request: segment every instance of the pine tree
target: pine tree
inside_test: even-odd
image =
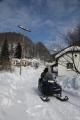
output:
[[[15,57],[19,59],[21,59],[22,52],[22,48],[20,43],[19,42],[15,50]]]
[[[3,44],[1,51],[1,61],[2,69],[7,70],[11,68],[10,60],[9,56],[8,43],[7,38],[6,38]]]

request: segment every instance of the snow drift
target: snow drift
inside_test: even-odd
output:
[[[58,77],[57,80],[61,85],[64,91],[65,90],[67,92],[69,92],[73,94],[76,94],[80,96],[80,76],[78,75],[76,76],[70,77],[66,76],[62,77]]]

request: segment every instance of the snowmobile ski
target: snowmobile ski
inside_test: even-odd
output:
[[[57,96],[56,97],[57,99],[64,102],[67,101],[68,101],[69,97],[68,99],[68,96],[63,97]]]
[[[40,96],[41,100],[45,102],[46,102],[50,101],[49,97],[45,96]]]

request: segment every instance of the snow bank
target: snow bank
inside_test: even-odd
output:
[[[13,101],[15,95],[16,85],[16,81],[20,80],[19,79],[18,75],[17,77],[13,72],[13,74],[6,72],[2,73],[0,73],[0,105],[8,105],[6,106],[12,105],[12,101]]]
[[[67,76],[63,77],[58,77],[57,80],[61,85],[64,91],[65,90],[67,92],[69,92],[73,94],[76,94],[80,96],[80,76],[76,76],[70,77]]]
[[[20,73],[20,68],[15,68],[15,69],[14,73],[6,72],[5,71],[0,73],[0,105],[5,105],[10,106],[14,104],[14,102],[16,94],[16,90],[22,86],[23,84],[24,86],[26,81],[27,82],[28,80],[28,84],[33,84],[33,82],[34,80],[39,78],[40,75],[38,75],[42,72],[40,72],[39,73],[37,76],[36,74],[37,70],[32,67],[28,66],[29,67],[22,67],[21,70],[22,68],[21,72],[21,76]],[[39,70],[40,71],[40,70],[43,71],[42,70],[44,67]]]

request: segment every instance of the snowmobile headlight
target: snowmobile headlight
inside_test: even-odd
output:
[[[48,80],[49,83],[54,83],[54,81],[52,80]]]

